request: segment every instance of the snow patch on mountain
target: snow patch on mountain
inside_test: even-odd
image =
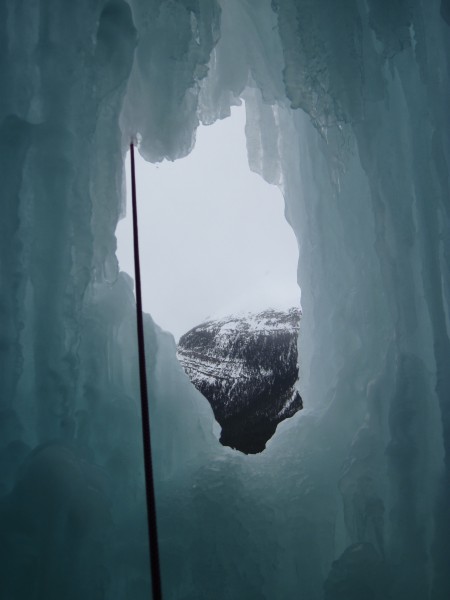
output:
[[[222,427],[221,442],[246,453],[261,452],[281,421],[292,416],[304,406],[296,387],[298,372],[297,343],[301,313],[299,307],[286,310],[267,309],[260,312],[228,315],[219,319],[212,319],[195,327],[180,338],[177,355],[180,362],[194,385],[210,402],[216,419]]]

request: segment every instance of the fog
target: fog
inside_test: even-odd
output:
[[[298,305],[301,294],[296,282],[298,251],[296,239],[284,216],[284,203],[280,191],[249,170],[247,158],[245,135],[245,107],[232,108],[232,116],[211,126],[198,128],[196,145],[189,156],[181,160],[153,165],[146,162],[136,153],[136,171],[143,298],[143,307],[162,328],[173,333],[176,338],[207,318],[225,314],[263,309],[267,307],[281,308]],[[121,270],[133,274],[130,192],[130,164],[127,156],[127,217],[119,222],[117,230],[118,249],[117,254]]]

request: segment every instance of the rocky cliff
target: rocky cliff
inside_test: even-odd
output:
[[[298,377],[297,341],[301,311],[297,307],[286,311],[278,311],[271,309],[259,313],[240,316],[230,316],[220,319],[208,321],[195,327],[180,338],[177,357],[194,385],[210,402],[216,419],[222,428],[221,443],[246,453],[256,453],[261,452],[281,421],[294,415],[303,406],[301,397],[295,387]]]

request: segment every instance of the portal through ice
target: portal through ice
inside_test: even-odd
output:
[[[249,454],[261,452],[281,421],[293,415],[304,406],[297,390],[298,370],[297,343],[300,318],[300,291],[296,282],[298,251],[295,237],[283,214],[284,204],[280,191],[249,170],[245,136],[245,109],[241,107],[233,109],[232,117],[208,127],[200,127],[195,147],[189,156],[178,161],[152,165],[138,158],[136,165],[143,296],[144,309],[165,329],[173,333],[178,342],[178,359],[192,382],[207,399],[221,428],[220,440],[222,444]],[[118,253],[121,269],[133,273],[131,223],[128,217],[118,227]]]
[[[199,126],[195,147],[187,158],[155,165],[145,162],[136,152],[136,162],[144,308],[162,328],[173,333],[176,339],[208,318],[244,311],[260,311],[268,308],[283,309],[300,305],[300,291],[297,284],[298,247],[294,234],[284,216],[284,202],[280,191],[249,170],[244,129],[245,123],[245,107],[232,108],[232,116],[209,127]],[[128,207],[126,218],[117,226],[118,256],[121,270],[133,274],[131,227],[131,211]],[[129,199],[129,176],[127,163],[127,194]]]

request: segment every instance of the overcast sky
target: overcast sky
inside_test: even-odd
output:
[[[296,282],[298,251],[295,237],[283,214],[284,208],[281,193],[249,170],[245,142],[245,108],[235,107],[230,118],[198,129],[196,146],[189,156],[181,160],[154,165],[147,163],[137,153],[136,169],[143,297],[143,306],[161,327],[173,333],[176,338],[207,318],[237,312],[275,307],[287,307],[299,304],[300,292]],[[117,227],[118,255],[121,270],[133,274],[132,240],[129,175],[129,157],[127,157],[127,217]]]

